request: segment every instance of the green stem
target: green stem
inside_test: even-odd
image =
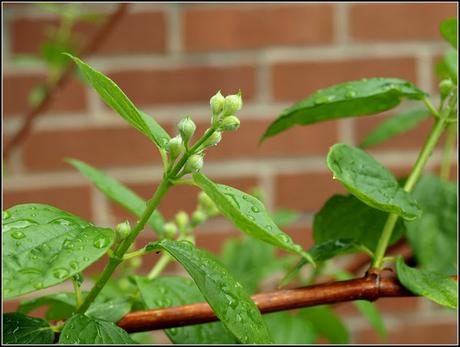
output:
[[[455,146],[457,129],[455,124],[453,125],[450,124],[447,128],[447,132],[446,141],[444,146],[441,165],[440,176],[444,181],[449,181],[451,164],[452,156]]]
[[[149,274],[148,273],[147,278],[151,280],[157,277],[166,267],[170,262],[172,259],[170,255],[164,252],[156,264],[151,270]]]
[[[425,105],[428,109],[436,118],[440,118],[440,114],[439,113],[436,109],[434,105],[432,103],[430,99],[426,97],[425,97],[421,100],[423,101]],[[442,106],[443,105],[439,106],[442,107]]]
[[[74,288],[76,299],[76,307],[80,307],[81,306],[83,301],[80,287],[77,282],[72,276],[71,279]]]

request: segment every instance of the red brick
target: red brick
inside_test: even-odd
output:
[[[197,188],[187,185],[178,185],[170,189],[160,204],[159,209],[164,215],[167,218],[173,218],[175,214],[180,210],[183,210],[189,213],[193,212],[197,205],[197,196],[199,191]],[[239,177],[228,179],[229,178],[222,179],[211,177],[212,180],[219,183],[228,185],[244,191],[248,191],[257,186],[257,181],[254,177],[246,178],[237,178]],[[133,184],[127,185],[135,192],[145,199],[150,198],[154,192],[157,183],[153,183],[149,184]],[[112,204],[112,210],[118,220],[118,218],[122,220],[127,218],[133,220],[127,212],[117,205]]]
[[[133,13],[125,15],[116,26],[110,34],[98,48],[95,54],[145,53],[164,52],[166,45],[166,21],[164,12],[146,12],[142,13]],[[43,42],[47,39],[46,34],[46,27],[54,27],[58,24],[57,20],[51,19],[25,18],[18,18],[11,23],[11,46],[12,52],[21,54],[30,53],[39,53]],[[92,39],[102,24],[97,24],[85,22],[81,22],[75,26],[75,31],[81,39],[79,42],[81,47],[87,45]]]
[[[210,8],[194,8],[184,9],[183,22],[183,33],[185,49],[191,51],[224,50],[252,48],[258,48],[281,45],[297,45],[327,43],[333,40],[333,17],[332,6],[321,4],[288,5],[284,4],[267,6],[261,4],[249,6],[239,4],[227,6],[214,6]]]
[[[210,97],[220,90],[225,94],[235,93],[239,89],[241,89],[245,100],[250,100],[254,97],[256,72],[254,66],[220,67],[208,67],[185,67],[168,70],[149,70],[145,71],[139,70],[122,71],[110,73],[110,77],[117,83],[136,105],[168,104],[173,103],[177,105],[193,102],[198,102],[202,104],[208,104]]]
[[[69,212],[88,220],[91,221],[92,215],[90,197],[90,191],[88,187],[58,187],[53,188],[38,188],[19,191],[4,191],[3,196],[3,208],[6,209],[17,204],[30,203],[39,203],[48,204]]]
[[[319,89],[327,87],[347,81],[373,77],[395,77],[411,81],[416,83],[416,62],[414,58],[410,57],[401,57],[399,58],[382,58],[352,59],[333,61],[302,62],[296,63],[280,63],[276,64],[272,67],[273,79],[273,97],[277,100],[289,100],[295,101],[306,97]]]
[[[32,171],[67,170],[72,170],[72,167],[63,161],[67,157],[77,158],[99,168],[111,166],[126,166],[150,164],[161,161],[159,154],[154,144],[142,134],[132,127],[121,128],[106,128],[78,130],[45,131],[35,132],[28,137],[23,146],[24,152],[23,160],[26,168]]]
[[[439,25],[442,20],[456,16],[457,11],[457,7],[454,2],[449,3],[412,3],[400,4],[393,3],[377,4],[355,4],[351,5],[350,14],[350,31],[353,38],[358,41],[374,41],[378,40],[383,41],[418,40],[441,40],[441,36],[439,32]]]
[[[220,255],[223,249],[224,244],[229,240],[241,237],[243,233],[235,229],[233,230],[229,230],[224,232],[218,231],[220,232],[203,232],[199,230],[195,231],[196,241],[196,246],[200,248],[204,249],[216,255]]]
[[[458,336],[458,326],[454,322],[450,323],[418,323],[416,316],[410,323],[398,325],[395,329],[389,330],[389,335],[387,340],[383,341],[379,338],[374,330],[366,330],[359,334],[356,343],[363,344],[381,343],[394,344],[456,344]]]
[[[344,193],[345,189],[336,181],[332,179],[332,173],[326,172],[312,172],[310,173],[288,174],[283,174],[276,177],[276,206],[279,207],[296,209],[311,212],[317,212],[323,205],[333,194]]]
[[[3,110],[5,116],[16,115],[26,112],[29,108],[29,104],[28,100],[31,91],[45,81],[45,76],[31,75],[29,76],[3,76],[3,83],[4,88],[3,99]],[[59,89],[54,95],[48,109],[50,113],[73,112],[80,112],[86,110],[86,99],[85,88],[82,83],[74,79],[70,81],[64,87]]]

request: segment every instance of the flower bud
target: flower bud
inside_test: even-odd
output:
[[[174,161],[185,149],[182,139],[183,138],[179,135],[170,140],[167,147],[170,155],[171,160]]]
[[[203,156],[198,154],[194,154],[189,157],[185,165],[184,170],[185,173],[189,173],[196,172],[200,171],[203,166]]]
[[[175,221],[180,231],[184,230],[187,226],[189,222],[189,217],[187,213],[183,211],[179,211],[176,215],[175,217]]]
[[[131,233],[131,229],[130,225],[128,221],[125,221],[125,222],[118,224],[115,229],[116,234],[119,241],[123,240]]]
[[[442,80],[439,84],[439,88],[442,100],[443,99],[445,99],[449,94],[453,88],[454,87],[454,83],[449,79],[444,79],[446,80]]]
[[[194,133],[196,129],[196,126],[192,119],[188,116],[187,116],[179,122],[178,127],[179,131],[184,143],[188,144]]]
[[[225,98],[224,97],[219,90],[210,100],[210,104],[213,115],[217,115],[221,113],[224,107]]]
[[[207,215],[202,211],[200,210],[196,210],[192,215],[192,223],[194,226],[198,225],[202,223],[207,219]]]
[[[142,261],[141,257],[134,257],[130,259],[129,258],[129,262],[128,260],[130,267],[131,267],[135,269],[140,267],[142,265]]]
[[[203,212],[207,214],[208,215],[212,215],[218,212],[217,208],[215,204],[212,200],[205,192],[201,191],[198,196],[198,199],[199,205]]]
[[[225,117],[233,115],[233,114],[241,109],[243,104],[242,102],[242,98],[240,93],[233,95],[228,95],[225,99],[223,111],[223,115],[224,119]]]
[[[176,235],[177,231],[177,227],[175,223],[169,222],[164,225],[164,234],[166,238],[171,239]]]
[[[234,131],[238,129],[240,125],[240,121],[236,116],[232,115],[223,119],[220,125],[220,128],[225,131]]]
[[[222,137],[222,133],[220,131],[216,131],[202,144],[203,148],[211,147],[212,146],[216,145],[221,141]]]

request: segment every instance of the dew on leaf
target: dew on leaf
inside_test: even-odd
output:
[[[316,98],[314,101],[315,104],[318,105],[330,103],[335,97],[331,95],[324,95],[326,96],[321,96]]]
[[[86,261],[84,262],[89,261],[89,258],[85,256],[84,258],[83,256],[83,261]]]
[[[66,239],[64,242],[62,247],[65,249],[71,250],[74,249],[74,245],[75,246],[72,240]]]
[[[61,279],[66,277],[69,273],[69,271],[67,269],[63,268],[57,268],[53,270],[53,276],[58,279]]]
[[[42,282],[37,282],[33,284],[33,287],[36,289],[42,289],[43,287],[44,286]]]
[[[10,218],[11,217],[11,213],[8,211],[2,211],[2,219],[5,220]]]
[[[252,212],[257,213],[261,212],[260,211],[260,209],[258,207],[254,206],[251,207]]]
[[[255,221],[255,217],[253,215],[249,214],[247,214],[247,216],[250,220]]]
[[[349,99],[354,97],[358,94],[355,91],[351,90],[347,91],[345,94],[345,98]]]
[[[79,264],[78,263],[77,261],[71,261],[69,264],[71,268],[75,270],[78,269]]]
[[[40,269],[36,268],[25,268],[18,271],[23,274],[33,274],[31,275],[36,274],[41,275],[41,273],[42,273]]]
[[[109,244],[109,240],[106,237],[102,236],[103,237],[99,237],[96,241],[95,239],[94,244],[93,242],[94,247],[99,249],[103,248]]]
[[[11,237],[13,237],[15,239],[22,239],[26,236],[25,235],[22,231],[16,230],[11,233]]]

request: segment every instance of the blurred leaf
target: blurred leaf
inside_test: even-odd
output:
[[[457,22],[457,18],[453,17],[455,18],[450,18],[441,22],[440,27],[440,31],[445,40],[449,42],[456,50],[457,48],[457,43],[458,37],[457,28],[458,24]]]
[[[451,79],[456,85],[457,83],[458,66],[457,61],[457,51],[452,50],[444,54],[442,59],[436,66],[436,73],[440,79]]]
[[[272,334],[275,344],[281,345],[286,344],[314,344],[316,341],[316,334],[312,324],[299,315],[294,315],[289,312],[278,312],[274,313],[266,314],[263,317]]]
[[[275,211],[274,211],[271,216],[274,222],[280,227],[288,226],[296,222],[300,219],[300,214],[298,211],[286,209],[279,209]]]
[[[340,318],[330,306],[323,305],[300,309],[299,312],[299,316],[310,322],[317,334],[318,335],[327,339],[330,343],[337,344],[346,344],[350,342],[348,331]]]

